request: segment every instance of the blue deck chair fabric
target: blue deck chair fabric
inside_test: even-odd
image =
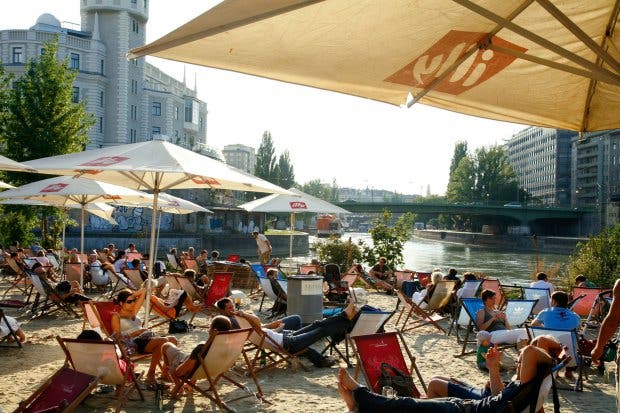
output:
[[[565,365],[568,367],[578,367],[578,375],[573,386],[573,391],[583,391],[583,378],[585,371],[585,359],[589,356],[580,354],[577,342],[577,331],[573,330],[553,329],[535,326],[529,326],[532,338],[533,338],[543,335],[553,335],[562,345],[567,347],[567,353],[573,358]]]
[[[523,298],[530,300],[538,300],[533,310],[533,314],[537,314],[541,311],[550,307],[550,293],[549,289],[528,287],[523,287]]]
[[[463,339],[463,345],[460,353],[455,356],[459,357],[476,351],[475,350],[466,352],[467,345],[476,343],[474,334],[477,330],[476,322],[475,321],[477,312],[484,307],[482,299],[478,298],[466,298],[461,300],[461,311],[457,320],[457,338],[458,336],[458,329],[462,327],[465,328],[465,335]]]

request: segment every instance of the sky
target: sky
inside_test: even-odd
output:
[[[528,126],[489,120],[463,115],[418,104],[406,109],[375,101],[251,76],[148,57],[147,61],[181,81],[185,72],[190,88],[196,82],[199,98],[207,103],[207,144],[219,148],[229,144],[244,144],[258,149],[264,131],[270,131],[278,155],[285,150],[289,150],[297,183],[303,183],[315,179],[331,184],[334,179],[339,187],[383,189],[404,194],[426,194],[428,184],[432,194],[443,195],[448,181],[449,169],[455,142],[466,139],[470,150],[483,146],[502,144],[514,134]],[[4,0],[0,20],[0,29],[29,29],[42,13],[51,13],[62,22],[80,23],[79,0]],[[149,17],[146,30],[147,42],[154,41],[202,13],[220,1],[214,0],[150,0]]]

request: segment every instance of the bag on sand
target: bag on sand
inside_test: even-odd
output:
[[[378,389],[381,389],[386,386],[390,386],[395,390],[397,395],[401,397],[410,397],[419,398],[420,394],[414,384],[412,377],[389,364],[384,362],[380,365],[381,374],[378,379]]]
[[[189,326],[187,321],[182,319],[180,319],[170,320],[168,332],[170,334],[183,333],[187,333],[189,330]]]

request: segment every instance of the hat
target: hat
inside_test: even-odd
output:
[[[490,341],[492,336],[490,332],[483,330],[481,331],[479,331],[476,336],[477,341],[477,345],[480,346],[483,340],[488,340]]]

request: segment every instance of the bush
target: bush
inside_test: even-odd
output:
[[[613,228],[606,228],[599,235],[590,237],[587,242],[578,244],[576,252],[569,258],[569,275],[573,278],[580,274],[586,275],[587,279],[600,286],[606,288],[611,288],[616,279],[620,277],[620,223]]]
[[[394,269],[400,266],[404,263],[403,251],[405,242],[410,239],[412,232],[412,226],[415,219],[415,215],[411,213],[406,213],[399,218],[393,226],[391,223],[392,213],[386,210],[384,210],[381,216],[372,222],[372,227],[369,231],[373,240],[373,248],[364,246],[364,259],[370,265],[374,265],[378,262],[380,257],[385,257],[390,267]]]
[[[362,261],[362,249],[364,245],[363,241],[361,240],[356,244],[352,242],[350,237],[348,241],[341,241],[337,236],[332,236],[326,241],[317,243],[316,248],[319,261],[326,263],[333,263],[339,265],[341,270],[345,270],[353,263]]]

